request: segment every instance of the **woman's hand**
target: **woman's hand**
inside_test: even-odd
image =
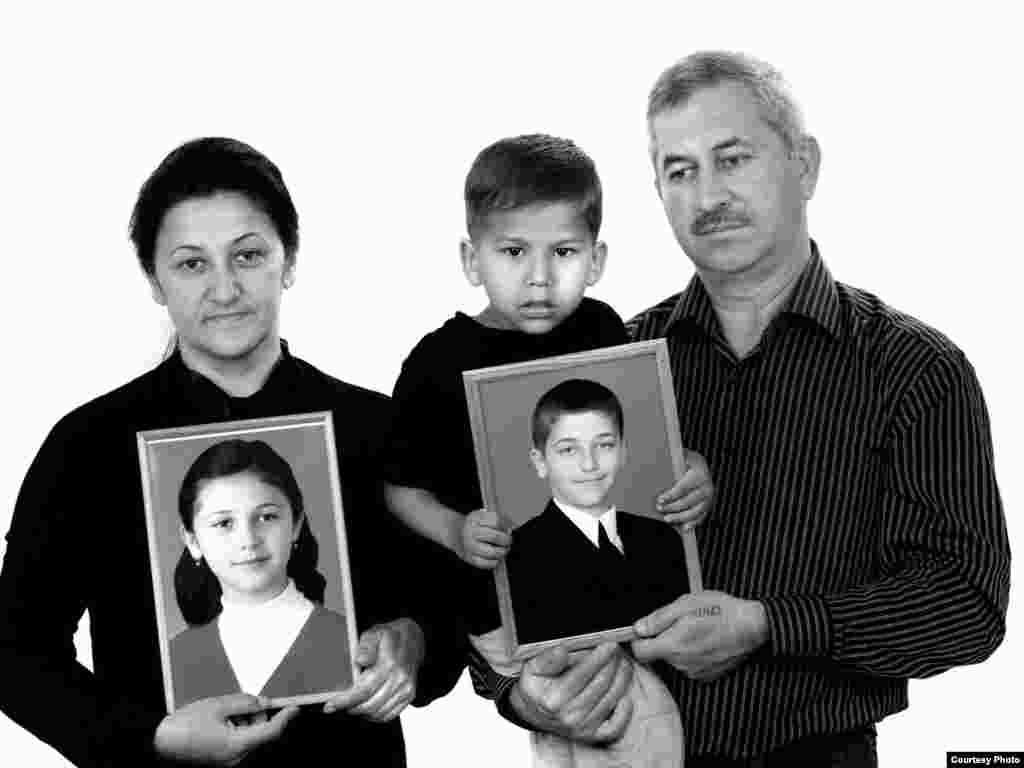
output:
[[[198,700],[165,717],[156,730],[154,745],[158,755],[187,763],[234,766],[259,746],[277,739],[289,722],[298,712],[298,707],[285,707],[269,719],[266,712],[269,703],[267,699],[242,693]]]
[[[360,639],[355,660],[360,672],[353,687],[326,703],[323,711],[329,713],[345,709],[351,714],[361,716],[375,722],[385,722],[398,717],[401,712],[415,697],[417,674],[425,653],[423,632],[413,620],[405,618],[373,627],[365,632]]]

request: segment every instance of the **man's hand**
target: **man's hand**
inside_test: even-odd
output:
[[[714,496],[714,487],[707,463],[701,455],[694,451],[684,450],[684,459],[687,466],[682,476],[673,486],[660,494],[656,501],[656,510],[663,515],[666,522],[685,527],[692,527],[701,523],[711,509]]]
[[[323,711],[329,713],[345,709],[351,714],[361,716],[375,722],[385,722],[398,717],[401,712],[415,697],[417,674],[425,653],[423,632],[412,619],[404,618],[373,627],[362,634],[358,645],[355,660],[360,670],[353,687],[326,703]]]
[[[165,717],[158,726],[154,739],[154,745],[158,755],[178,761],[196,764],[234,766],[255,749],[278,738],[288,723],[298,712],[298,707],[285,707],[271,718],[267,717],[268,700],[247,694],[239,693],[196,701]]]
[[[557,734],[574,741],[597,744],[613,742],[621,737],[632,716],[633,701],[625,695],[629,688],[633,673],[632,662],[614,643],[602,645],[576,660],[570,660],[569,654],[562,648],[555,648],[527,661],[518,682],[511,692],[511,703],[520,716],[539,730]]]
[[[767,641],[768,631],[764,608],[760,602],[742,600],[721,592],[706,591],[684,595],[636,622],[633,627],[641,638],[632,642],[635,657],[641,661],[663,659],[695,680],[710,680],[720,676],[741,663],[746,656]]]
[[[511,535],[497,526],[497,520],[484,509],[478,509],[465,516],[461,528],[457,553],[462,560],[478,568],[492,570],[507,554],[511,544]]]

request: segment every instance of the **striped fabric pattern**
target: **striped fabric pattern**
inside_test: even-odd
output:
[[[763,602],[769,619],[769,642],[733,671],[715,681],[697,683],[673,671],[666,682],[679,700],[689,755],[753,756],[806,736],[846,731],[907,707],[907,678],[924,677],[985,659],[1003,639],[1008,595],[1010,554],[1005,521],[995,476],[988,416],[975,373],[961,351],[934,329],[889,307],[871,294],[833,281],[814,244],[812,258],[795,285],[789,301],[748,356],[737,360],[721,332],[708,295],[696,275],[686,289],[635,317],[627,324],[634,340],[667,338],[684,445],[706,456],[717,491],[716,507],[698,530],[705,588]],[[476,691],[497,698],[499,712],[516,722],[506,697],[510,682],[471,659]]]
[[[733,673],[710,683],[691,682],[677,672],[669,683],[680,701],[689,754],[756,755],[811,734],[844,731],[907,707],[907,678],[924,677],[985,659],[1003,639],[1009,584],[1010,546],[994,471],[988,416],[975,373],[964,355],[943,335],[864,292],[833,281],[816,248],[787,305],[748,356],[736,359],[719,328],[710,299],[696,275],[685,291],[640,314],[627,324],[634,340],[667,338],[684,445],[706,456],[718,494],[715,508],[698,533],[706,588],[764,602],[769,624],[769,643]]]

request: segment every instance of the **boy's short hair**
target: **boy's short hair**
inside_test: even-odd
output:
[[[615,394],[610,389],[595,381],[584,379],[569,379],[560,383],[541,396],[534,409],[532,419],[532,438],[534,447],[543,453],[553,426],[559,418],[568,413],[576,413],[596,411],[605,415],[613,421],[621,438],[623,434],[624,422],[622,406]]]
[[[294,262],[299,242],[297,212],[279,169],[270,159],[244,142],[224,137],[204,137],[184,143],[169,153],[142,185],[131,215],[129,231],[140,264],[147,274],[153,275],[155,268],[155,242],[165,214],[169,209],[185,200],[208,197],[220,193],[231,192],[243,194],[270,218],[281,240],[288,263]]]
[[[602,188],[593,160],[571,140],[543,134],[528,134],[499,140],[482,150],[475,159],[466,178],[464,192],[468,233],[472,238],[484,226],[487,216],[493,212],[510,210],[538,203],[568,202],[577,204],[593,238],[597,240],[602,216]]]

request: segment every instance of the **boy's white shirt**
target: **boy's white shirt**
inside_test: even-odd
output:
[[[217,627],[225,652],[243,692],[255,695],[261,691],[293,644],[314,609],[314,604],[298,591],[290,579],[288,585],[280,594],[265,602],[257,604],[237,603],[222,598],[222,611],[217,620]]]
[[[614,504],[603,514],[599,517],[595,517],[586,511],[553,498],[554,505],[585,534],[595,547],[599,547],[599,525],[603,525],[610,541],[620,552],[624,552],[624,548],[617,531],[617,514]]]

